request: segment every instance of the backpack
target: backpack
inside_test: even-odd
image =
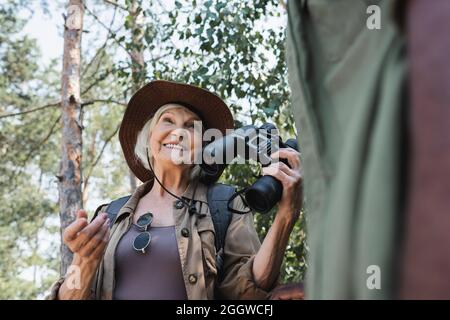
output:
[[[207,195],[207,199],[214,227],[215,233],[216,264],[219,280],[221,282],[223,275],[223,256],[222,258],[227,230],[232,218],[232,213],[228,208],[228,201],[236,193],[236,188],[229,185],[218,183],[215,184],[208,187]],[[113,222],[118,213],[132,195],[128,195],[115,200],[107,205],[106,212],[110,221]],[[103,205],[97,209],[93,218],[95,218]],[[110,228],[113,224],[112,222]]]

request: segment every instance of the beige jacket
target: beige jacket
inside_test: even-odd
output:
[[[215,260],[214,227],[207,203],[207,186],[199,182],[193,199],[197,201],[197,209],[207,216],[201,217],[195,214],[190,215],[185,206],[178,205],[178,200],[174,201],[172,213],[174,217],[178,248],[188,300],[209,299],[268,299],[268,293],[256,286],[253,277],[252,268],[254,257],[261,245],[253,223],[253,214],[233,214],[226,236],[224,250],[224,278],[220,284],[217,280],[217,270]],[[127,202],[119,212],[111,230],[109,242],[95,279],[92,290],[92,299],[112,299],[114,287],[114,277],[115,268],[114,254],[121,237],[126,233],[132,222],[132,217],[140,199],[144,195],[150,190],[153,184],[153,179],[138,187]],[[249,210],[238,195],[232,203],[233,209],[245,211]],[[53,285],[48,299],[56,299],[58,290],[65,278],[61,278]],[[194,188],[191,183],[182,196],[191,200],[194,194]],[[106,204],[99,211],[103,212],[106,208]]]

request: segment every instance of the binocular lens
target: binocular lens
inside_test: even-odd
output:
[[[256,211],[264,214],[270,211],[281,198],[282,192],[282,184],[278,180],[271,176],[266,175],[262,177],[255,182],[245,193],[245,199],[250,208],[254,209]]]
[[[269,205],[262,194],[257,190],[248,190],[245,194],[245,198],[250,207],[256,211],[261,213],[265,213]]]

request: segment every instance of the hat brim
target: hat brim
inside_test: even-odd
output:
[[[153,174],[143,166],[134,153],[138,133],[159,108],[164,105],[170,103],[179,103],[187,106],[194,112],[200,116],[206,128],[216,128],[225,134],[227,129],[235,128],[232,114],[230,110],[223,100],[216,95],[208,91],[198,87],[186,84],[160,80],[156,80],[147,84],[136,92],[132,97],[129,102],[123,118],[119,132],[119,138],[124,156],[129,167],[136,177],[143,182],[153,178]]]

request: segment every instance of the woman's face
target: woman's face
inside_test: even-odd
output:
[[[154,158],[155,163],[164,167],[183,164],[191,164],[194,158],[194,151],[201,149],[201,133],[194,135],[194,121],[201,121],[197,115],[184,107],[177,105],[178,107],[164,112],[158,120],[149,137],[149,142],[151,153]]]

